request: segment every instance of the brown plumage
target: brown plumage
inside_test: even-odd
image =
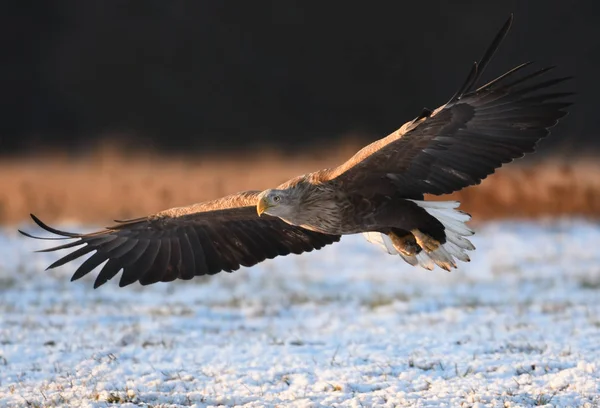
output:
[[[43,251],[80,247],[48,267],[54,268],[95,251],[74,273],[73,280],[80,278],[108,260],[97,276],[94,287],[98,287],[123,270],[120,280],[122,286],[138,281],[145,284],[236,270],[241,266],[252,266],[268,258],[292,253],[299,254],[339,241],[341,235],[364,233],[369,241],[379,244],[390,253],[399,255],[410,264],[432,269],[434,264],[448,270],[457,266],[455,260],[469,261],[465,251],[475,249],[465,237],[473,233],[464,225],[470,216],[457,210],[458,203],[422,201],[424,194],[446,194],[479,183],[501,165],[534,150],[536,145],[566,112],[568,93],[556,92],[551,88],[569,78],[539,79],[549,68],[518,76],[529,63],[518,66],[483,86],[477,87],[481,74],[510,28],[512,15],[499,32],[479,63],[474,64],[464,84],[448,102],[434,111],[427,110],[388,136],[365,147],[342,165],[295,178],[272,190],[243,192],[209,202],[167,210],[151,216],[124,221],[93,234],[76,234],[53,229],[32,215],[35,222],[45,230],[75,241]]]

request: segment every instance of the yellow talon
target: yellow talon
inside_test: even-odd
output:
[[[418,254],[421,250],[413,234],[407,233],[406,235],[400,236],[392,232],[388,234],[388,235],[392,241],[394,248],[400,252],[405,256],[410,257]]]
[[[441,243],[430,236],[424,233],[417,229],[414,229],[411,231],[414,236],[418,245],[422,248],[427,252],[431,252],[434,251],[440,247]]]

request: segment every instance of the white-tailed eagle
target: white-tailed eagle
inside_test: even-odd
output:
[[[252,266],[268,258],[311,251],[339,241],[342,235],[364,233],[369,240],[383,246],[389,253],[397,254],[410,264],[432,269],[435,264],[447,270],[456,267],[456,260],[469,261],[466,251],[475,249],[466,237],[473,233],[464,223],[471,217],[456,209],[458,202],[424,201],[424,194],[443,195],[479,183],[500,166],[533,151],[536,145],[565,114],[570,93],[558,92],[554,87],[569,78],[542,78],[551,68],[523,72],[531,63],[521,64],[486,84],[478,85],[479,78],[511,26],[512,15],[497,35],[481,60],[473,65],[465,82],[446,104],[432,111],[427,110],[388,136],[365,147],[340,166],[300,176],[266,191],[246,191],[208,202],[166,210],[150,216],[124,221],[95,233],[81,234],[57,230],[32,217],[40,227],[61,237],[41,239],[75,239],[71,242],[42,251],[77,248],[48,267],[53,268],[91,253],[73,275],[72,280],[81,278],[105,262],[96,278],[94,288],[104,284],[122,270],[120,287],[138,281],[143,285],[235,270],[242,266]]]

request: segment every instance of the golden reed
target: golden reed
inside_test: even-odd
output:
[[[189,156],[166,156],[153,153],[124,153],[119,149],[107,147],[76,157],[56,154],[4,158],[0,160],[0,224],[15,224],[26,220],[30,212],[49,222],[83,222],[107,224],[114,218],[120,219],[145,215],[175,206],[185,205],[248,189],[265,189],[276,185],[294,176],[322,168],[335,166],[351,156],[357,150],[355,145],[345,145],[289,155],[271,151],[231,154],[209,154]],[[462,202],[461,209],[472,214],[475,222],[487,219],[568,216],[600,217],[600,165],[592,160],[564,160],[549,158],[540,161],[508,164],[485,180],[481,185],[468,188],[451,196]]]

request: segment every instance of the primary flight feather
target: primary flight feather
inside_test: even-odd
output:
[[[57,230],[32,217],[39,226],[61,238],[39,238],[22,231],[25,236],[41,239],[76,239],[71,242],[42,251],[77,248],[48,267],[54,268],[91,253],[75,272],[71,280],[79,279],[104,263],[96,278],[94,288],[102,285],[121,271],[120,287],[138,281],[143,285],[235,270],[242,266],[252,266],[268,258],[311,251],[339,241],[342,235],[363,233],[368,240],[401,257],[408,263],[430,269],[437,265],[446,270],[456,267],[456,260],[469,261],[466,251],[475,249],[467,237],[473,233],[465,224],[471,216],[458,210],[458,202],[424,201],[424,194],[446,194],[480,182],[498,167],[534,150],[536,145],[566,112],[568,93],[553,91],[554,86],[569,78],[540,79],[551,68],[546,68],[520,75],[530,63],[522,64],[484,85],[478,85],[480,77],[511,25],[512,15],[497,35],[479,63],[474,64],[465,82],[447,103],[433,111],[427,110],[388,136],[365,147],[340,166],[300,176],[269,190],[243,192],[208,202],[170,209],[146,217],[123,221],[96,233],[80,234]]]

